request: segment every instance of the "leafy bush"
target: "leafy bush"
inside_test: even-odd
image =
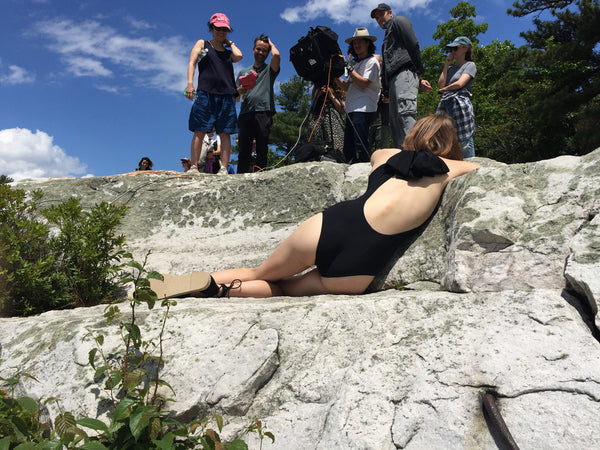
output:
[[[89,212],[84,212],[78,200],[73,198],[57,206],[41,209],[40,204],[43,195],[40,191],[32,192],[30,199],[22,189],[12,189],[7,183],[0,183],[0,315],[28,315],[65,307],[94,305],[114,296],[119,288],[118,275],[121,269],[120,261],[126,254],[124,250],[125,236],[117,234],[116,230],[125,216],[127,207],[113,205],[103,202],[92,207]]]

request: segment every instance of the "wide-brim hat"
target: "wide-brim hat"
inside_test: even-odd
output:
[[[460,45],[472,47],[472,43],[470,39],[465,36],[459,36],[452,42],[445,47],[450,48],[452,48],[462,46]]]
[[[226,15],[222,13],[216,13],[211,16],[209,23],[216,27],[220,28],[222,27],[226,28],[231,31],[230,22]]]
[[[370,15],[372,19],[373,17],[374,19],[376,11],[387,11],[391,10],[391,7],[385,3],[379,3],[377,7],[372,10]]]
[[[360,28],[356,28],[353,36],[345,40],[346,43],[349,44],[355,39],[360,38],[369,40],[373,42],[377,40],[377,37],[370,35],[368,29],[364,27],[358,27]]]

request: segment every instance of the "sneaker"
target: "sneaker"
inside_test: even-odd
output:
[[[195,173],[199,173],[198,169],[196,165],[192,165],[188,171],[188,172]]]
[[[227,168],[222,166],[219,170],[218,173],[220,175],[228,175]]]
[[[163,281],[150,279],[150,287],[156,294],[159,300],[167,298],[173,298],[191,296],[190,294],[209,290],[214,281],[209,273],[201,271],[183,275],[177,275],[163,274]],[[211,288],[211,294],[214,295],[213,290]]]

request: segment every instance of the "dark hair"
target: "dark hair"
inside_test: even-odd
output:
[[[211,33],[212,31],[212,30],[216,28],[213,24],[209,22],[207,22],[208,28]],[[231,26],[228,32],[229,33],[233,32],[233,28]]]
[[[367,55],[370,56],[374,54],[376,49],[375,44],[369,39],[363,38],[359,38],[368,41]],[[358,59],[358,57],[355,51],[354,50],[352,42],[351,42],[348,49],[348,53],[350,53],[354,59]]]
[[[466,61],[474,61],[473,50],[471,46],[469,46],[469,48],[465,54],[465,57]]]
[[[151,170],[153,166],[153,163],[149,157],[142,157],[138,164],[138,169],[140,169],[141,165],[141,164],[144,160],[148,161],[148,170]]]
[[[254,44],[252,45],[256,46],[256,44],[259,40],[260,41],[264,43],[269,44],[269,38],[267,35],[263,34],[262,34],[254,39]]]

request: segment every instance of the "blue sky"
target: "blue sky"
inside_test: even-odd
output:
[[[150,0],[0,0],[0,173],[19,179],[28,177],[101,176],[131,172],[142,156],[149,156],[158,170],[181,170],[179,159],[189,155],[191,136],[187,124],[191,102],[183,96],[189,54],[197,39],[210,39],[206,24],[212,13],[223,12],[229,17],[234,31],[229,36],[243,52],[244,59],[234,66],[235,71],[253,64],[252,45],[254,37],[262,33],[268,34],[282,54],[282,65],[278,83],[285,82],[296,73],[289,59],[289,50],[312,26],[327,25],[339,34],[342,51],[346,51],[345,38],[352,36],[355,27],[364,26],[381,41],[384,33],[368,15],[378,1],[362,0],[284,0],[276,2],[255,2],[236,0],[222,2],[175,0],[171,2]],[[431,38],[438,24],[450,19],[449,11],[458,2],[442,0],[390,0],[389,4],[395,14],[405,15],[411,19],[422,48],[437,43]],[[480,38],[482,46],[497,40],[509,40],[518,46],[524,44],[518,33],[532,28],[530,18],[518,19],[505,14],[513,1],[489,0],[470,3],[476,5],[477,21],[489,23],[488,32]]]

